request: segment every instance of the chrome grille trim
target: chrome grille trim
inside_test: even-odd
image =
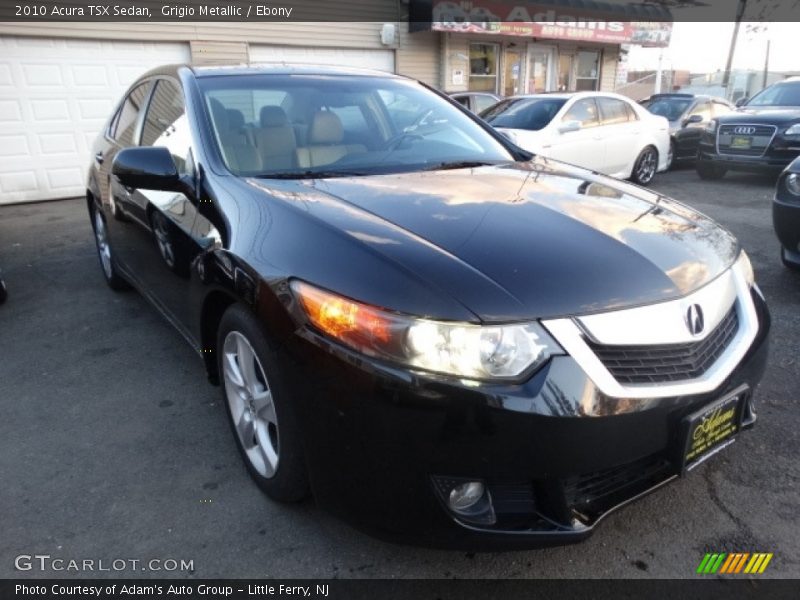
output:
[[[716,148],[717,154],[728,156],[751,158],[759,158],[764,156],[769,148],[777,133],[777,126],[772,125],[749,123],[737,123],[735,124],[724,124],[718,125],[716,133]],[[731,130],[736,127],[754,127],[758,130],[759,128],[772,129],[772,134],[766,134],[769,138],[759,155],[757,148],[755,152],[750,151],[750,149],[738,151],[729,147],[724,148],[728,152],[721,150],[720,144],[720,137],[723,133],[723,128],[730,128]],[[724,135],[734,135],[732,131],[728,133]],[[749,137],[756,137],[754,134]],[[766,136],[756,136],[760,138]]]
[[[701,375],[693,379],[659,383],[619,383],[587,344],[587,333],[585,325],[590,317],[552,319],[543,321],[544,326],[562,347],[581,367],[603,394],[611,397],[634,399],[645,399],[707,393],[718,388],[742,360],[755,339],[758,329],[758,321],[749,286],[744,274],[737,263],[712,283],[684,298],[639,308],[603,313],[603,318],[616,320],[620,330],[631,329],[631,323],[625,320],[636,310],[647,310],[649,318],[657,318],[654,324],[662,321],[655,316],[661,314],[663,319],[675,323],[674,314],[683,314],[683,307],[694,302],[698,296],[707,297],[707,288],[722,289],[730,284],[735,296],[729,302],[718,297],[715,306],[719,304],[723,318],[733,305],[736,311],[739,325],[735,335],[719,358]],[[641,345],[654,344],[653,336],[639,330],[638,334],[646,341]],[[635,334],[642,321],[637,319],[633,329]],[[631,339],[631,333],[626,333],[619,338]],[[721,316],[715,326],[721,321]]]

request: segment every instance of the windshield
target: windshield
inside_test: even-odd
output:
[[[415,82],[383,77],[255,74],[240,76],[217,76],[198,79],[211,120],[215,138],[227,167],[236,175],[274,177],[297,177],[375,174],[514,161],[511,154],[478,124],[449,102]]]
[[[648,111],[655,115],[661,116],[666,118],[670,121],[675,121],[680,118],[693,102],[693,98],[680,98],[674,97],[672,98],[659,98],[650,100],[646,100],[641,103]]]
[[[567,99],[559,98],[513,98],[501,102],[492,107],[481,115],[485,120],[495,127],[536,131],[540,130],[550,123],[556,114],[565,103]]]
[[[776,84],[766,88],[754,96],[750,101],[745,104],[748,106],[800,106],[800,81],[797,82]]]

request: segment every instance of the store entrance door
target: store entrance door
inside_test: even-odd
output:
[[[503,95],[507,97],[525,93],[525,88],[524,83],[525,79],[523,50],[516,48],[506,48],[504,52],[504,62]]]
[[[552,47],[544,46],[537,44],[529,44],[527,61],[528,67],[526,93],[540,93],[554,90],[555,79],[553,75],[554,59],[555,52]]]

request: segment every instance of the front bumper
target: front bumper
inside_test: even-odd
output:
[[[285,368],[294,385],[313,491],[318,503],[358,527],[382,538],[411,544],[486,551],[563,544],[584,540],[603,517],[622,505],[668,482],[679,474],[680,422],[685,416],[745,383],[753,390],[765,370],[769,315],[761,294],[752,291],[760,329],[744,359],[719,388],[708,394],[652,399],[611,398],[603,394],[570,356],[557,356],[528,381],[518,385],[460,383],[385,367],[316,338],[314,343],[298,338],[290,345],[295,359]],[[432,476],[484,480],[492,496],[498,521],[492,526],[469,525],[451,516],[435,491]],[[755,421],[752,413],[745,426]]]
[[[715,140],[711,137],[703,137],[698,146],[696,163],[712,163],[716,166],[723,167],[729,170],[759,173],[778,173],[791,163],[800,153],[800,146],[795,142],[789,142],[777,136],[762,156],[747,156],[731,155],[717,152]]]

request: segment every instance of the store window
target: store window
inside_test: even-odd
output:
[[[575,91],[595,91],[599,89],[600,66],[600,52],[596,51],[581,51],[577,53],[577,64],[575,82]]]
[[[469,91],[477,91],[496,92],[498,88],[498,66],[499,44],[492,44],[474,43],[469,45],[470,68],[469,85]]]

